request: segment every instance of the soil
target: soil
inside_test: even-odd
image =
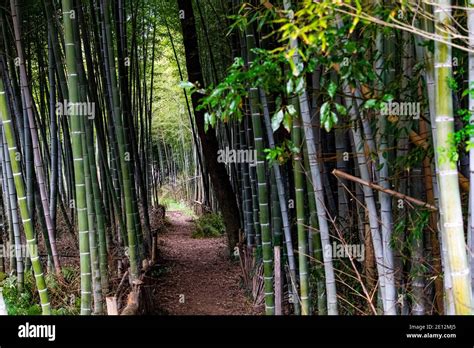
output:
[[[172,315],[256,315],[260,313],[253,305],[240,286],[241,270],[239,264],[230,260],[227,254],[227,248],[225,238],[197,239],[192,238],[194,227],[192,220],[181,212],[166,212],[170,224],[160,236],[158,243],[159,256],[157,289],[155,287],[155,308],[159,308],[159,314]]]

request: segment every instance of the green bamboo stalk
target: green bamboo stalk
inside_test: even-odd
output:
[[[27,205],[25,193],[25,186],[22,175],[20,162],[17,157],[18,151],[11,118],[8,109],[3,80],[0,78],[0,116],[2,120],[5,136],[7,141],[10,160],[16,188],[21,217],[26,238],[30,259],[31,257],[32,266],[39,295],[43,315],[51,315],[51,310],[48,293],[38,252],[38,246],[34,231],[30,212]]]
[[[18,5],[17,0],[10,0],[14,33],[19,62],[21,89],[24,97],[26,112],[28,118],[29,130],[29,134],[25,130],[25,136],[31,136],[31,143],[33,155],[35,171],[37,176],[37,181],[40,193],[42,211],[46,224],[50,242],[55,270],[57,275],[61,276],[60,262],[56,247],[55,234],[49,211],[49,199],[46,188],[45,173],[38,134],[33,111],[33,99],[27,76],[22,43],[21,38],[21,33],[20,22],[18,14]]]
[[[435,87],[434,64],[434,54],[429,48],[425,47],[423,51],[426,64],[424,75],[426,82],[426,86],[429,108],[429,114],[430,118],[433,148],[438,148],[437,144],[437,140],[435,136],[437,127],[435,120],[436,116],[435,105]],[[447,261],[447,253],[445,239],[446,233],[444,233],[443,214],[442,207],[439,203],[439,174],[436,170],[436,174],[433,178],[433,189],[434,201],[439,208],[439,214],[438,231],[436,232],[441,251],[441,269],[443,274],[449,274],[449,264]],[[451,278],[445,276],[442,277],[444,292],[443,301],[444,313],[448,315],[454,315],[455,311],[452,291]],[[428,32],[434,32],[434,23],[430,20],[425,19],[422,21],[423,29]],[[434,166],[438,162],[439,152],[434,150]],[[431,6],[424,4],[424,11],[431,12]]]
[[[309,295],[308,258],[308,235],[305,212],[304,181],[304,177],[303,154],[301,150],[302,145],[301,128],[301,122],[299,117],[294,117],[293,121],[292,138],[293,143],[299,150],[299,152],[293,155],[293,166],[295,187],[296,207],[297,222],[298,242],[298,253],[299,267],[300,289],[301,313],[303,315],[310,315],[311,308]]]
[[[470,208],[468,235],[470,254],[470,261],[469,259],[471,274],[471,285],[473,297],[474,297],[474,189],[469,190],[469,210]],[[470,10],[467,11],[469,35],[469,44],[472,50],[474,47],[474,0],[469,0],[469,4]],[[469,88],[470,89],[474,88],[474,52],[469,52],[468,58],[469,70],[468,68]],[[471,148],[469,152],[469,171],[470,187],[474,188],[474,149]],[[469,92],[469,109],[471,113],[470,118],[470,124],[474,124],[474,96]],[[474,134],[470,134],[470,142],[474,144]]]
[[[321,234],[318,227],[318,217],[313,185],[309,176],[305,174],[306,180],[307,192],[308,198],[309,220],[310,234],[312,234],[312,239],[308,238],[310,244],[312,242],[312,252],[309,250],[309,255],[315,259],[314,271],[316,276],[316,283],[317,305],[319,315],[323,315],[327,314],[327,306],[324,273],[323,264],[324,262],[321,238]],[[307,172],[310,167],[306,146],[303,150],[305,172]]]
[[[15,265],[17,280],[17,289],[21,292],[23,291],[24,281],[24,265],[21,244],[21,238],[18,217],[18,206],[16,189],[9,156],[7,140],[3,131],[2,136],[2,156],[5,160],[3,165],[5,169],[6,187],[5,191],[7,196],[9,212],[11,217],[11,227],[14,239],[9,240],[13,243],[15,250],[14,256],[15,258]]]
[[[277,190],[279,207],[275,206],[271,208],[278,211],[281,216],[282,227],[283,229],[286,249],[285,249],[288,260],[290,285],[292,294],[297,295],[296,266],[294,255],[293,244],[290,225],[288,207],[288,202],[281,171],[279,164],[276,161],[272,166],[274,176]],[[275,148],[275,141],[273,131],[271,124],[270,114],[266,94],[263,90],[260,90],[260,97],[262,105],[265,125],[270,150]],[[300,308],[299,301],[293,300],[294,310],[296,315],[300,315]]]
[[[130,171],[129,164],[131,154],[127,152],[125,138],[120,101],[118,91],[114,56],[112,48],[112,37],[110,25],[109,10],[109,0],[104,0],[100,2],[103,13],[104,27],[106,43],[106,47],[104,47],[108,52],[108,75],[112,91],[113,113],[113,118],[119,153],[119,160],[118,158],[123,185],[124,202],[126,217],[126,224],[128,240],[128,254],[130,262],[130,273],[132,278],[137,278],[139,269],[138,245],[137,241],[138,237],[134,205],[134,201],[132,185],[130,178]]]
[[[101,191],[98,180],[96,162],[93,156],[89,162],[94,200],[96,219],[97,232],[98,236],[99,260],[99,270],[102,292],[105,293],[108,289],[108,261],[106,237],[106,228],[103,204],[101,198],[102,198]],[[88,140],[88,152],[94,154],[94,141],[92,137],[93,133],[91,127],[86,127],[86,136]]]
[[[103,310],[103,299],[101,285],[101,274],[99,264],[99,257],[97,241],[96,220],[96,216],[94,200],[94,194],[92,186],[90,161],[94,161],[93,152],[89,153],[88,148],[88,144],[89,139],[87,139],[86,132],[87,132],[85,122],[83,122],[83,130],[82,143],[84,164],[86,191],[86,201],[88,216],[88,230],[91,262],[92,280],[92,286],[94,302],[94,314],[102,314]]]
[[[70,115],[71,121],[71,131],[72,149],[74,161],[75,201],[75,205],[77,213],[79,237],[81,279],[81,315],[91,315],[91,293],[92,289],[91,260],[89,241],[89,232],[85,180],[84,162],[82,144],[82,120],[85,116],[77,114],[76,108],[72,108],[74,112]],[[72,6],[72,0],[62,0],[66,57],[69,98],[70,103],[76,104],[79,103],[79,83],[77,69],[76,51],[74,37],[74,24],[77,17]]]
[[[270,215],[268,198],[267,179],[266,172],[262,125],[261,122],[261,116],[258,105],[258,88],[250,88],[250,104],[254,134],[255,148],[257,152],[257,166],[256,171],[258,183],[258,201],[260,213],[259,221],[260,221],[261,236],[262,254],[264,266],[265,299],[266,315],[273,315],[275,310],[274,303],[273,274],[273,256],[272,239],[270,227]]]
[[[304,133],[310,164],[311,179],[313,183],[315,204],[317,208],[319,226],[321,235],[321,240],[324,250],[330,248],[330,238],[327,213],[325,205],[324,194],[324,190],[321,175],[320,165],[318,161],[318,155],[314,139],[307,92],[304,88],[298,96],[300,108],[300,113],[302,118]],[[328,312],[329,315],[338,315],[337,300],[337,293],[332,256],[328,252],[323,252],[325,274]],[[296,39],[292,39],[290,45],[293,52],[292,59],[296,67],[302,63],[298,48],[299,44]],[[291,4],[291,0],[284,0],[284,7],[288,14],[290,20],[292,20]]]
[[[450,145],[451,138],[454,133],[454,124],[452,92],[449,86],[449,80],[452,76],[452,49],[450,45],[451,37],[448,31],[444,30],[444,26],[449,26],[451,22],[451,0],[438,0],[435,7],[436,29],[436,34],[443,38],[444,42],[435,41],[435,59],[434,63],[435,77],[435,90],[436,96],[435,107],[437,128],[435,135],[440,155],[437,161],[437,166],[439,173],[440,204],[443,214],[444,231],[449,263],[450,273],[444,275],[451,278],[454,298],[454,306],[456,314],[472,314],[472,298],[470,273],[466,250],[466,243],[464,236],[463,220],[458,176],[457,163],[450,154],[453,150]]]
[[[249,103],[253,128],[254,141],[257,158],[257,163],[256,170],[258,186],[258,202],[260,213],[259,217],[261,237],[261,244],[263,260],[264,272],[265,306],[267,315],[274,315],[275,311],[273,280],[273,255],[272,238],[270,226],[270,214],[267,183],[267,173],[265,161],[262,120],[262,115],[260,111],[259,100],[259,89],[251,87],[249,91]],[[248,61],[249,67],[253,62],[255,55],[252,50],[255,46],[255,38],[253,34],[253,29],[250,25],[247,29],[247,47]],[[257,249],[259,248],[259,244],[257,244]]]

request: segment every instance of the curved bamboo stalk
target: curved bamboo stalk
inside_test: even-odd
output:
[[[43,212],[45,220],[52,253],[54,267],[57,275],[61,277],[61,270],[59,258],[57,251],[54,227],[51,220],[49,200],[46,188],[46,182],[43,163],[37,129],[35,123],[35,119],[33,111],[33,102],[30,88],[28,82],[21,39],[20,21],[18,15],[18,7],[17,0],[11,0],[10,3],[17,51],[19,62],[21,88],[26,106],[33,151],[34,162],[40,194]]]
[[[35,235],[30,212],[27,207],[25,187],[21,170],[21,166],[18,157],[18,151],[11,119],[8,109],[3,80],[0,78],[0,116],[2,120],[5,137],[7,141],[10,160],[17,193],[18,201],[29,253],[41,303],[42,313],[45,315],[51,315],[51,308],[50,304],[42,267],[39,257],[37,241]]]

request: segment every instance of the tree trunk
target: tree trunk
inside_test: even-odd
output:
[[[225,223],[229,249],[231,253],[239,241],[240,222],[236,197],[229,180],[225,165],[217,161],[219,148],[217,139],[214,130],[205,131],[204,110],[197,110],[200,101],[199,94],[194,93],[192,97],[192,101],[198,134],[201,141],[203,154],[207,168],[207,171],[210,175],[213,188]],[[190,82],[203,86],[203,77],[199,54],[197,35],[197,30],[191,0],[178,0],[179,11],[182,27],[188,76]]]

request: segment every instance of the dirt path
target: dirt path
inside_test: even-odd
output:
[[[193,224],[189,217],[180,212],[168,212],[167,216],[171,224],[160,237],[158,243],[160,272],[157,291],[156,304],[161,314],[178,315],[252,315],[257,313],[239,285],[241,271],[238,263],[231,263],[225,255],[226,247],[224,238],[212,239],[195,239],[191,237],[193,230]]]

